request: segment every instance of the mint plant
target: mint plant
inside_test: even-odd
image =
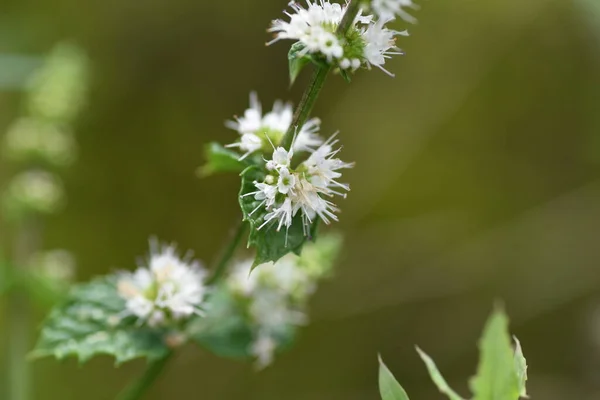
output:
[[[511,344],[511,337],[508,330],[508,318],[502,310],[496,310],[487,322],[479,344],[480,354],[479,364],[476,375],[470,380],[469,385],[473,394],[472,399],[477,400],[517,400],[521,398],[527,398],[526,384],[527,378],[527,364],[519,341],[513,337],[514,345]],[[410,400],[407,394],[380,358],[379,363],[379,387],[382,400]],[[440,392],[451,400],[465,400],[462,396],[456,393],[448,384],[438,369],[432,358],[417,347],[417,352],[424,362],[432,380]]]
[[[276,354],[293,344],[298,327],[307,323],[307,304],[319,281],[328,276],[342,242],[338,235],[318,233],[321,224],[328,225],[338,220],[339,207],[337,200],[345,198],[350,189],[342,174],[355,164],[341,160],[341,134],[320,135],[320,119],[311,116],[313,107],[328,75],[333,71],[347,81],[359,70],[377,68],[393,76],[384,66],[389,58],[403,53],[396,45],[396,38],[408,33],[388,28],[396,16],[412,20],[405,8],[416,8],[411,0],[348,1],[345,5],[319,0],[305,5],[290,2],[287,18],[274,20],[268,30],[275,36],[268,44],[292,40],[287,60],[292,84],[306,66],[313,65],[314,73],[298,107],[276,100],[271,111],[264,113],[257,94],[250,94],[250,107],[242,115],[226,122],[226,127],[238,133],[228,144],[211,143],[206,146],[206,163],[197,170],[202,178],[221,173],[237,173],[241,180],[238,196],[242,219],[216,264],[209,270],[189,252],[182,256],[175,245],[152,240],[149,255],[133,272],[121,271],[74,286],[65,300],[54,308],[43,325],[38,343],[31,354],[32,358],[50,356],[60,359],[73,356],[82,363],[98,355],[111,355],[117,364],[140,358],[148,360],[148,368],[140,380],[124,390],[119,398],[125,400],[138,399],[144,394],[178,348],[191,341],[220,356],[255,360],[257,368],[264,368],[272,363]],[[237,251],[244,238],[252,252],[250,257]],[[45,198],[57,199],[45,185]],[[50,112],[67,112],[59,109]]]

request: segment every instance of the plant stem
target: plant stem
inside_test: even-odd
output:
[[[9,297],[9,336],[10,340],[9,347],[9,399],[14,400],[27,400],[31,398],[31,390],[32,386],[30,369],[26,357],[30,345],[29,336],[31,321],[31,315],[29,303],[22,287],[17,287]],[[39,226],[33,218],[29,218],[20,222],[16,227],[16,235],[14,241],[14,249],[12,259],[12,277],[23,276],[28,266],[29,257],[38,249],[39,235]]]
[[[170,351],[167,355],[157,360],[152,361],[142,376],[135,382],[118,395],[117,400],[139,400],[155,381],[165,367],[167,363],[173,356],[174,352]]]
[[[297,131],[301,130],[306,121],[311,113],[315,103],[324,85],[326,79],[332,68],[331,64],[326,66],[318,66],[314,73],[308,86],[304,93],[300,102],[295,111],[291,125],[281,141],[281,146],[288,150],[290,149],[295,135]],[[345,36],[352,27],[355,19],[360,10],[360,0],[351,0],[339,25],[336,32],[338,36]]]
[[[236,248],[237,248],[245,234],[248,224],[242,221],[241,220],[236,228],[231,239],[223,250],[214,269],[213,276],[209,279],[208,284],[213,284],[219,281],[223,275],[229,262],[235,253]]]

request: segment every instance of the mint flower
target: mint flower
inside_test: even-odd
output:
[[[279,40],[288,39],[294,40],[302,45],[302,49],[297,53],[297,57],[311,56],[328,63],[342,70],[354,71],[363,66],[367,67],[376,66],[388,74],[393,75],[383,68],[386,59],[393,55],[402,54],[401,50],[395,46],[395,37],[407,33],[390,30],[384,27],[385,22],[389,21],[389,17],[375,21],[373,16],[359,14],[356,18],[353,26],[346,35],[337,35],[336,31],[342,20],[346,7],[324,0],[313,2],[307,0],[307,9],[296,3],[289,3],[293,12],[285,14],[290,18],[289,22],[280,19],[273,21],[269,31],[275,33],[275,38],[267,44],[271,45]]]
[[[194,314],[201,314],[201,307],[206,294],[206,288],[204,284],[206,273],[199,262],[187,258],[183,259],[178,256],[174,246],[160,246],[155,242],[151,242],[151,252],[147,265],[140,266],[135,272],[122,272],[118,284],[118,291],[120,295],[126,302],[126,309],[123,315],[132,315],[137,317],[141,323],[146,323],[151,326],[160,326],[190,317]]]
[[[332,148],[338,142],[334,135],[317,149],[312,152],[309,158],[293,169],[290,165],[293,154],[280,147],[275,149],[271,159],[267,161],[266,167],[269,172],[263,182],[254,182],[257,191],[245,195],[252,195],[261,202],[251,213],[252,215],[261,208],[266,210],[263,223],[258,230],[271,223],[275,223],[279,231],[284,225],[287,229],[291,226],[293,218],[299,212],[301,213],[305,234],[308,234],[310,226],[317,216],[328,225],[332,220],[337,221],[336,213],[339,209],[328,199],[336,195],[346,197],[344,192],[349,191],[349,185],[338,182],[342,175],[340,170],[353,167],[353,163],[346,163],[335,157],[339,151]]]
[[[238,148],[244,153],[239,159],[243,159],[251,154],[260,150],[267,152],[272,149],[272,144],[278,145],[292,123],[293,113],[292,104],[276,100],[271,111],[263,115],[262,106],[255,91],[250,93],[250,108],[246,110],[242,116],[225,122],[225,126],[236,131],[240,134],[240,140],[227,146],[231,148]],[[295,151],[308,151],[320,145],[323,141],[318,135],[321,122],[318,118],[312,118],[305,123],[302,129],[298,132],[294,147]]]
[[[416,23],[416,19],[404,10],[404,8],[411,8],[415,10],[419,8],[412,0],[372,0],[371,6],[375,15],[381,20],[389,20],[398,16],[408,22]]]

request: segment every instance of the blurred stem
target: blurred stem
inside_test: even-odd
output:
[[[31,315],[29,304],[25,295],[19,287],[10,294],[9,301],[9,321],[10,325],[9,344],[9,400],[30,400],[30,390],[32,386],[30,376],[30,369],[26,357],[29,350],[29,332]],[[16,270],[12,272],[13,276],[25,274],[29,257],[38,249],[39,235],[39,227],[35,219],[26,219],[17,225],[12,265]]]
[[[175,352],[171,351],[168,354],[161,358],[150,363],[141,377],[117,396],[117,400],[136,400],[141,398],[148,389],[149,389],[165,367]]]
[[[295,111],[292,122],[288,130],[282,139],[281,146],[288,150],[290,149],[296,132],[300,130],[310,115],[317,99],[324,85],[326,79],[329,73],[332,69],[331,65],[317,67],[310,81],[309,85],[305,91],[299,104]],[[336,33],[344,37],[352,27],[355,19],[360,10],[360,0],[351,0],[341,21]]]
[[[235,253],[235,251],[239,245],[246,232],[247,224],[242,221],[238,223],[238,224],[231,239],[223,250],[221,254],[214,270],[213,275],[208,282],[209,286],[210,285],[214,284],[220,280],[226,270],[228,264]]]

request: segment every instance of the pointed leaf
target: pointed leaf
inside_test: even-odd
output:
[[[382,400],[410,400],[407,394],[400,384],[397,381],[391,372],[384,363],[379,355],[379,389]]]
[[[239,173],[247,166],[244,162],[239,160],[239,155],[235,152],[230,150],[215,142],[212,142],[205,146],[205,152],[206,164],[198,168],[197,173],[199,176],[203,178],[219,172],[234,172]]]
[[[508,318],[502,310],[496,310],[486,324],[480,344],[480,358],[477,375],[469,382],[474,395],[474,400],[515,400],[519,398],[520,390],[520,385],[514,359],[514,353],[511,344],[511,339],[508,330]]]
[[[169,351],[159,332],[140,327],[131,318],[125,319],[119,317],[125,309],[124,300],[118,295],[115,276],[108,276],[75,286],[64,303],[54,308],[43,325],[40,337],[31,357],[36,358],[50,356],[60,359],[75,357],[82,363],[97,355],[103,354],[113,356],[118,364],[137,358],[146,358],[150,360],[162,358]]]
[[[307,64],[311,62],[311,56],[297,54],[302,51],[305,47],[301,42],[297,42],[292,45],[288,53],[289,73],[290,79],[290,83],[292,86],[296,79],[302,70]]]
[[[515,351],[514,358],[515,366],[519,382],[520,388],[520,397],[528,398],[526,389],[527,373],[527,365],[526,360],[523,353],[521,345],[518,339],[514,335],[513,337],[515,344]]]
[[[459,395],[449,386],[440,372],[432,358],[430,357],[418,347],[416,347],[417,352],[426,365],[428,372],[432,380],[435,384],[441,393],[446,395],[449,399],[454,400],[463,400],[463,398]]]
[[[254,196],[249,194],[256,191],[253,181],[262,181],[264,178],[264,173],[256,167],[249,167],[242,172],[242,184],[239,196],[240,206],[244,216],[244,220],[250,224],[250,231],[248,245],[256,248],[256,254],[254,266],[271,261],[275,262],[288,253],[293,252],[299,255],[307,239],[305,235],[300,213],[294,218],[291,226],[287,229],[282,229],[278,231],[276,226],[268,225],[258,229],[263,224],[266,211],[261,205],[261,201],[254,198]]]

